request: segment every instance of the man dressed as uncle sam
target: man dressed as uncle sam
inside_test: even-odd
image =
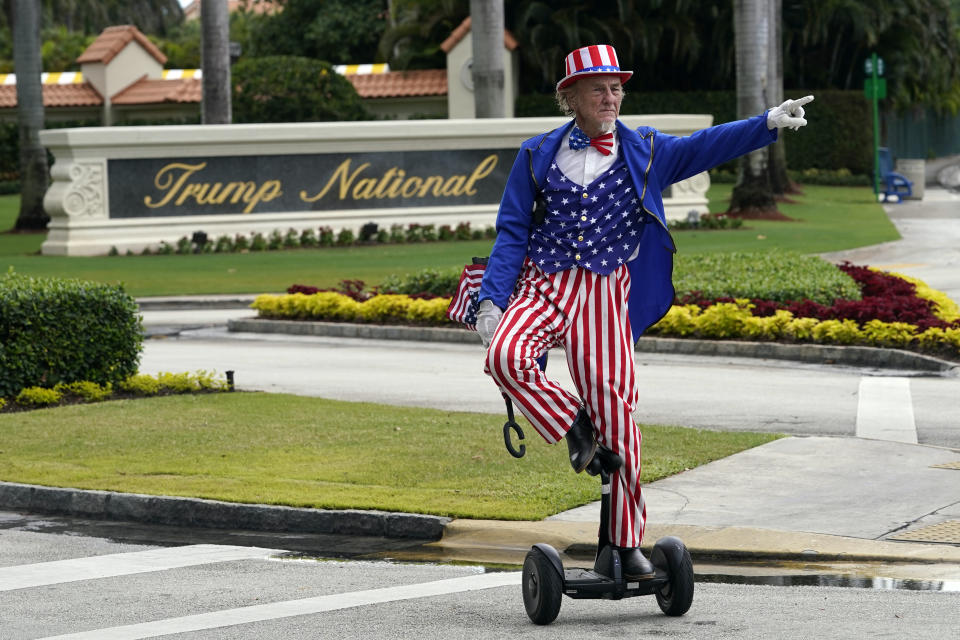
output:
[[[623,459],[621,468],[611,476],[610,543],[620,550],[626,579],[639,580],[653,578],[654,567],[639,550],[647,516],[640,486],[641,435],[632,417],[638,398],[633,346],[636,339],[667,312],[673,302],[672,263],[675,246],[666,226],[661,191],[666,187],[777,140],[779,128],[805,126],[803,107],[813,96],[788,101],[750,119],[713,126],[683,138],[667,135],[647,126],[632,131],[618,120],[624,84],[633,72],[621,70],[613,46],[598,45],[580,48],[566,56],[566,76],[557,83],[557,103],[574,120],[557,129],[525,141],[510,172],[496,222],[497,236],[480,285],[477,329],[487,349],[485,370],[549,444],[566,437],[573,470],[596,473],[598,444]],[[547,378],[537,361],[549,348],[563,346],[577,396]]]

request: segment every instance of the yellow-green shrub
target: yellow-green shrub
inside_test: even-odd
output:
[[[848,345],[856,342],[860,339],[861,335],[860,329],[855,321],[850,319],[842,320],[825,320],[813,327],[812,334],[815,341],[820,342]]]
[[[802,318],[794,318],[785,324],[783,328],[783,335],[797,341],[805,341],[813,339],[813,330],[820,322],[817,318],[804,317]]]
[[[16,402],[21,405],[30,406],[45,406],[59,403],[61,399],[61,394],[53,389],[49,389],[35,386],[25,388],[20,391],[16,397]]]
[[[429,300],[419,299],[413,300],[407,310],[407,318],[411,321],[419,323],[439,323],[450,322],[446,316],[446,312],[449,307],[451,300],[450,298],[435,298]]]
[[[366,322],[379,322],[402,319],[406,318],[413,300],[406,295],[394,294],[384,294],[375,296],[365,301],[359,305],[359,319]]]
[[[871,345],[886,347],[906,347],[912,342],[917,331],[917,326],[907,323],[900,322],[886,323],[875,319],[867,322],[862,329],[863,338]]]
[[[155,378],[147,374],[135,374],[118,383],[118,386],[121,390],[136,394],[145,396],[156,395],[160,390],[161,386],[159,381]]]
[[[777,310],[772,316],[760,317],[751,316],[745,317],[742,321],[742,332],[743,336],[759,340],[775,340],[783,336],[786,327],[793,318],[792,312],[784,310]]]
[[[103,386],[91,381],[79,381],[70,383],[61,383],[54,386],[54,390],[65,395],[71,395],[82,399],[87,402],[98,402],[109,398],[112,393],[112,385],[108,384]]]
[[[731,338],[740,336],[744,320],[751,316],[749,309],[750,305],[742,300],[735,303],[717,303],[702,311],[696,318],[696,328],[699,335],[706,338]]]
[[[0,398],[0,409],[1,411],[6,404],[6,400],[4,398]]]
[[[702,310],[696,305],[674,305],[668,311],[662,319],[650,329],[654,332],[683,337],[692,334],[696,331],[696,320]]]

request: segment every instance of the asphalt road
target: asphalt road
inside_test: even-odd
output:
[[[636,415],[639,422],[727,430],[760,430],[802,435],[856,435],[861,381],[880,376],[901,379],[906,390],[900,399],[912,412],[918,442],[960,448],[960,377],[920,376],[910,372],[810,365],[783,361],[636,353],[641,399]],[[348,400],[496,414],[490,417],[491,427],[503,426],[504,404],[492,381],[482,373],[482,349],[472,345],[257,334],[228,333],[222,327],[185,331],[177,338],[147,340],[141,364],[142,372],[210,370],[234,370],[238,388]],[[552,351],[548,365],[552,377],[572,389],[562,351]]]
[[[868,576],[855,581],[875,588],[845,588],[826,586],[770,586],[698,582],[691,612],[680,618],[664,617],[651,596],[614,602],[564,599],[558,619],[550,627],[535,627],[525,616],[517,571],[487,572],[483,567],[397,563],[382,561],[339,561],[290,556],[275,547],[179,543],[178,547],[123,543],[101,538],[49,532],[51,524],[43,520],[0,513],[0,637],[6,640],[58,637],[104,639],[155,637],[200,639],[401,638],[431,639],[540,637],[558,639],[643,637],[724,638],[952,638],[960,626],[960,591],[923,592],[912,589],[943,585],[910,583],[911,588],[891,590],[892,580]]]

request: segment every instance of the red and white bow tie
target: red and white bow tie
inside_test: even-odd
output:
[[[569,138],[569,145],[572,150],[579,150],[591,146],[605,156],[611,154],[614,143],[614,135],[612,131],[590,139],[578,126],[574,126]]]

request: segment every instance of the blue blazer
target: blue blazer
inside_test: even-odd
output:
[[[668,135],[650,127],[640,127],[634,131],[618,120],[616,124],[622,152],[641,199],[645,216],[638,257],[628,263],[631,279],[631,292],[628,304],[630,322],[634,339],[638,339],[646,329],[663,317],[673,303],[675,293],[672,281],[673,255],[677,249],[666,225],[661,189],[776,141],[778,129],[768,130],[765,113],[748,119],[717,125],[683,137]],[[507,181],[496,221],[497,236],[482,280],[479,301],[488,299],[505,310],[523,265],[533,224],[532,212],[536,195],[565,135],[575,125],[572,121],[552,131],[533,137],[522,144]]]

